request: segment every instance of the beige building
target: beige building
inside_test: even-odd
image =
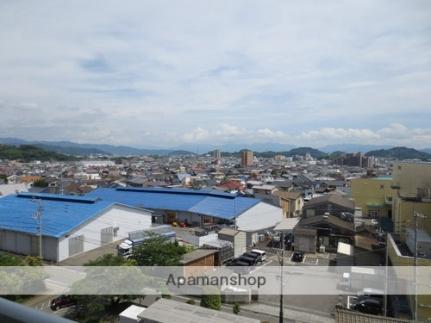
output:
[[[394,266],[411,266],[415,265],[422,266],[431,266],[431,167],[431,163],[419,163],[401,162],[395,164],[393,170],[393,182],[392,187],[394,191],[392,205],[392,209],[394,224],[394,235],[389,234],[387,246],[390,263]],[[413,314],[417,311],[417,321],[426,321],[431,320],[431,295],[419,295],[416,300],[414,296],[409,297],[409,304]],[[430,277],[425,277],[424,280],[428,281]],[[417,277],[420,285],[421,278]],[[416,254],[416,260],[414,256]]]
[[[241,152],[241,166],[245,168],[253,165],[253,152],[249,150],[244,150],[242,151]]]
[[[417,163],[401,162],[395,164],[393,170],[393,182],[392,187],[394,190],[392,205],[392,209],[394,224],[394,229],[395,233],[400,234],[403,239],[405,236],[406,227],[412,226],[414,219],[413,214],[417,213],[424,214],[428,219],[422,225],[422,229],[431,235],[431,163]]]
[[[283,209],[283,213],[284,217],[293,217],[300,216],[302,212],[303,204],[304,206],[304,201],[300,192],[278,191],[277,190],[274,194],[277,199],[278,197],[278,205]]]
[[[393,195],[395,191],[392,187],[393,182],[391,176],[383,176],[381,177],[357,178],[351,180],[351,184],[352,196],[355,201],[355,206],[361,208],[363,216],[375,218],[380,217],[385,217],[392,218],[392,203]]]

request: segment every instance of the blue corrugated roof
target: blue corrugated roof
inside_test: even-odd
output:
[[[37,199],[46,200],[60,201],[67,202],[90,203],[92,203],[96,202],[98,198],[96,197],[87,197],[83,196],[67,195],[54,194],[46,193],[36,193],[26,192],[22,192],[17,194],[19,198],[20,197]]]
[[[42,227],[42,233],[47,236],[60,237],[64,235],[99,214],[105,209],[114,204],[110,201],[102,201],[91,198],[85,197],[79,201],[79,197],[77,197],[49,194],[36,194],[43,208]],[[36,219],[33,217],[39,205],[28,195],[18,194],[20,195],[10,195],[0,199],[0,228],[10,230],[24,232],[32,234],[38,234]]]
[[[191,212],[203,215],[226,219],[233,219],[251,207],[257,204],[261,200],[253,198],[241,197],[232,194],[210,190],[171,189],[165,188],[99,188],[85,195],[92,197],[100,197],[102,200],[115,202],[137,207],[143,207],[149,209],[155,209]]]
[[[21,193],[0,198],[0,229],[24,232],[38,235],[37,222],[33,217],[39,205],[36,201],[40,200],[43,208],[42,229],[43,236],[61,237],[98,215],[104,210],[115,204],[122,204],[132,207],[190,212],[225,219],[233,219],[260,201],[259,199],[240,197],[231,194],[209,190],[165,189],[166,188],[126,189],[99,188],[83,196],[77,196],[35,193]]]

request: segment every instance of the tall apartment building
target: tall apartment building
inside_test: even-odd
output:
[[[243,168],[249,167],[253,165],[253,152],[249,150],[242,150],[241,153],[241,167],[245,167]]]
[[[375,158],[371,156],[369,157],[366,156],[362,153],[352,153],[350,154],[346,154],[335,160],[335,164],[344,166],[348,166],[366,168],[371,168],[375,166]]]
[[[219,149],[215,149],[214,152],[214,158],[216,161],[221,159],[221,151]]]
[[[387,245],[390,264],[394,266],[431,266],[431,163],[418,163],[400,162],[393,165],[392,182],[392,187],[394,191],[392,205],[392,209],[394,224],[394,234],[388,234],[388,241]],[[427,321],[431,320],[431,296],[428,292],[427,294],[421,294],[416,297],[413,294],[408,296],[409,305],[415,321]],[[417,286],[429,286],[429,275],[420,271],[416,277],[417,281]],[[411,279],[411,273],[409,277],[404,277],[399,273],[401,279],[407,278]]]

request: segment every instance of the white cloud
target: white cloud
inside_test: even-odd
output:
[[[125,4],[111,1],[89,3],[85,1],[36,3],[0,2],[0,43],[5,44],[0,53],[0,110],[3,126],[0,135],[52,140],[60,139],[135,144],[168,145],[182,141],[227,140],[275,140],[297,144],[324,138],[329,141],[394,140],[409,137],[419,141],[410,145],[422,145],[430,137],[424,121],[431,116],[431,63],[429,33],[431,26],[431,3],[397,1],[321,2],[251,1],[193,1],[181,0],[173,3],[165,1],[130,1]],[[405,123],[410,129],[399,129],[389,124]],[[25,109],[25,113],[12,113],[18,109]],[[33,103],[24,107],[22,102]]]
[[[184,134],[183,137],[186,142],[188,142],[201,141],[209,139],[209,135],[210,135],[209,131],[200,127],[193,129],[192,131]]]
[[[409,128],[401,124],[392,124],[380,129],[375,130],[364,128],[359,129],[351,128],[322,128],[303,132],[298,134],[294,133],[287,133],[283,131],[266,128],[258,129],[241,129],[232,125],[224,124],[215,126],[213,129],[204,129],[199,127],[183,135],[183,138],[188,142],[196,142],[218,144],[228,142],[247,143],[274,142],[304,146],[320,147],[330,144],[342,143],[365,144],[373,144],[427,148],[431,147],[431,129],[413,128]]]

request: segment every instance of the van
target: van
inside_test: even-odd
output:
[[[266,252],[262,250],[257,249],[253,249],[252,248],[251,253],[258,254],[263,262],[264,261],[266,260]]]

